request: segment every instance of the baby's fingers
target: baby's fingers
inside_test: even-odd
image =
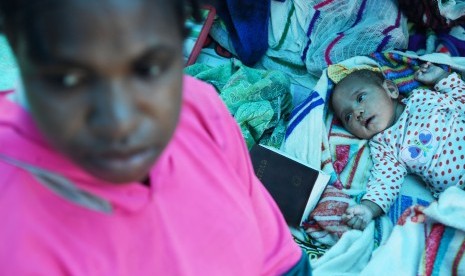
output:
[[[430,70],[431,62],[426,62],[428,63],[421,64],[418,70],[414,73],[414,77],[417,77],[423,74],[424,73],[428,72],[429,68]]]
[[[354,229],[360,230],[364,230],[366,227],[367,223],[363,218],[359,216],[356,216],[350,220],[346,223],[347,225]]]
[[[428,61],[429,62],[424,63],[420,65],[420,70],[423,70],[421,71],[426,72],[428,70],[432,63]]]
[[[342,220],[345,221],[345,222],[354,217],[355,213],[355,207],[353,206],[348,208],[347,208],[345,212],[341,217]]]
[[[346,222],[355,216],[351,213],[346,213],[348,212],[344,213],[341,217],[341,220],[344,222]]]
[[[422,81],[423,78],[426,73],[427,73],[428,69],[423,69],[421,68],[417,70],[414,74],[414,79],[419,80],[417,81]]]

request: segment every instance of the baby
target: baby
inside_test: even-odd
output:
[[[378,69],[370,68],[356,69],[341,78],[339,74],[333,73],[335,68],[328,68],[328,75],[336,84],[332,95],[331,102],[334,113],[348,131],[361,139],[370,139],[369,145],[374,165],[372,169],[366,192],[360,204],[348,208],[342,218],[353,229],[364,229],[370,221],[388,211],[394,200],[399,194],[401,185],[406,174],[411,173],[421,177],[435,197],[450,186],[464,187],[465,159],[465,108],[465,84],[456,73],[450,73],[428,62],[424,64],[415,73],[415,79],[427,85],[434,85],[434,90],[422,89],[413,90],[408,98],[400,99],[399,90],[393,82],[384,78]]]

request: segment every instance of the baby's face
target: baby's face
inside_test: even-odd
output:
[[[345,128],[354,135],[362,139],[370,139],[376,134],[388,128],[394,124],[396,118],[398,90],[392,82],[386,81],[381,86],[373,82],[368,82],[360,77],[352,77],[341,81],[336,87],[333,92],[332,101],[332,105],[335,114],[340,120]]]
[[[62,0],[62,4],[50,11],[40,9],[35,15],[34,31],[27,36],[20,36],[15,50],[21,70],[30,110],[41,131],[55,147],[68,156],[83,169],[101,179],[116,183],[124,183],[143,180],[170,140],[176,127],[180,111],[182,88],[182,36],[173,6],[166,1],[153,0],[126,1],[122,0],[99,1]]]

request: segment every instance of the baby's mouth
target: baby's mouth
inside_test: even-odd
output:
[[[372,120],[373,120],[374,116],[372,116],[370,117],[364,121],[364,124],[365,128],[368,128],[369,125]]]

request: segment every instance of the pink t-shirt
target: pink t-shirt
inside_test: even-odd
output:
[[[135,183],[116,186],[94,178],[49,147],[37,130],[29,115],[21,107],[0,95],[0,216],[3,222],[0,228],[0,270],[2,275],[220,275],[275,275],[285,273],[298,262],[302,251],[293,241],[286,225],[275,203],[255,176],[239,129],[212,87],[186,76],[183,83],[185,87],[181,118],[173,140],[151,170],[151,187]]]

